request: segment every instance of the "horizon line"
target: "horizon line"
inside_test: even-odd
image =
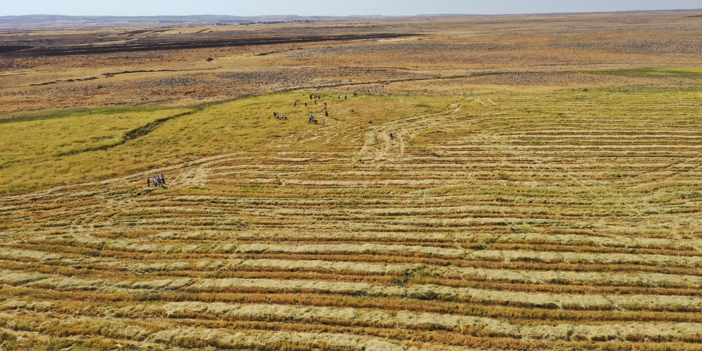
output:
[[[395,18],[418,17],[447,16],[502,16],[525,15],[543,15],[566,14],[589,14],[650,12],[677,12],[702,11],[702,7],[693,9],[668,9],[646,10],[630,10],[608,11],[575,11],[553,12],[532,12],[510,13],[437,13],[406,15],[393,15],[373,14],[357,15],[359,14],[341,15],[311,15],[289,14],[272,14],[250,15],[214,14],[192,14],[184,15],[180,14],[176,15],[163,14],[159,15],[71,15],[61,14],[41,13],[17,15],[0,15],[0,18],[5,17],[21,17],[44,16],[67,17],[132,17],[136,18],[140,17],[144,18],[169,17],[176,17],[221,16],[249,18],[256,17],[306,17],[329,18],[368,17],[384,17]]]

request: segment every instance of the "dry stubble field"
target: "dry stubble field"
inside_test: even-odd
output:
[[[0,343],[3,350],[229,349],[254,350],[702,350],[702,160],[698,154],[702,145],[702,19],[697,12],[443,18],[245,26],[1,32],[0,68]],[[164,172],[167,188],[146,188],[145,177]],[[306,117],[312,112],[325,124],[309,124]],[[273,118],[273,111],[288,115],[285,121]]]

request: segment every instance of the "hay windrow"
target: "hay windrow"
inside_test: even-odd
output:
[[[340,347],[347,347],[352,349],[372,351],[402,351],[406,349],[395,343],[373,338],[353,336],[342,334],[335,334],[321,333],[317,334],[305,333],[273,332],[264,332],[253,334],[237,333],[233,334],[227,331],[197,328],[190,328],[186,329],[174,329],[161,331],[149,337],[149,341],[170,345],[179,344],[184,340],[201,340],[210,345],[229,348],[243,348],[262,347],[268,345],[275,345],[282,342],[291,342],[306,345],[326,345]]]
[[[506,261],[530,259],[543,262],[594,263],[614,264],[621,263],[644,264],[654,264],[658,265],[673,264],[680,264],[688,266],[702,266],[702,256],[687,257],[683,256],[658,255],[620,254],[622,253],[602,254],[574,253],[568,252],[536,252],[514,251],[496,251],[487,250],[473,252],[469,254],[470,256],[483,259],[500,259]]]
[[[440,256],[457,257],[463,256],[465,252],[461,250],[453,249],[418,246],[390,245],[365,244],[361,245],[351,245],[347,244],[333,245],[308,245],[290,246],[263,244],[248,244],[238,246],[238,251],[243,253],[254,252],[275,252],[298,253],[316,253],[329,252],[352,253],[396,252],[414,252]]]

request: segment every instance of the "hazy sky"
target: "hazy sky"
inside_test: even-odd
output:
[[[512,0],[318,0],[314,1],[306,0],[109,0],[1,0],[0,16],[34,14],[139,16],[162,15],[189,15],[208,14],[245,16],[258,15],[288,15],[292,14],[309,16],[356,15],[405,15],[450,13],[473,14],[498,14],[531,13],[611,11],[675,9],[702,9],[702,0]]]

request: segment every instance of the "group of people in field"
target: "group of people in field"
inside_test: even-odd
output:
[[[315,94],[309,94],[310,100],[313,100],[314,105],[318,105],[318,102],[323,96]],[[309,117],[308,122],[312,124],[320,124],[319,120],[315,116],[313,112],[311,112]],[[280,114],[276,112],[273,112],[274,117],[280,120],[286,120],[289,118],[283,114]],[[329,117],[328,105],[327,102],[323,102],[324,110],[324,116]],[[296,99],[293,104],[293,107],[297,107],[299,102]],[[343,99],[348,100],[348,95],[344,95]],[[306,108],[309,104],[305,101],[304,105]],[[325,121],[323,118],[321,122],[325,126]],[[354,96],[358,96],[356,92],[354,92]],[[341,99],[341,95],[338,95],[338,98]]]
[[[152,183],[154,187],[164,187],[166,186],[166,182],[164,174],[160,174],[160,176],[158,175],[151,177],[147,177],[147,187],[151,187]]]

